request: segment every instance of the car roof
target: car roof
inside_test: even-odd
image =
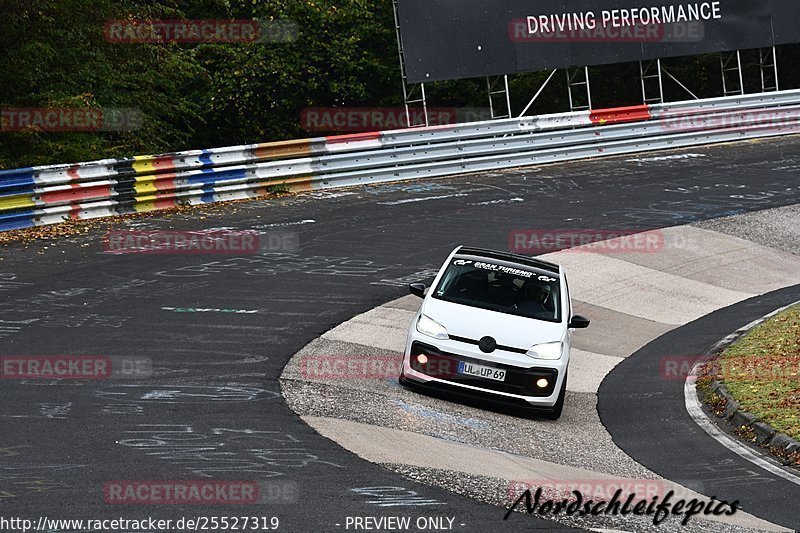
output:
[[[556,275],[560,275],[560,269],[559,265],[542,260],[513,253],[479,248],[462,246],[457,250],[456,255],[466,255],[484,257],[489,259],[500,260],[540,269]]]

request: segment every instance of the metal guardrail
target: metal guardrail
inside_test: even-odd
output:
[[[46,166],[0,171],[0,231],[57,223],[70,219],[85,219],[156,210],[171,207],[259,197],[279,186],[295,192],[500,169],[593,157],[626,154],[738,140],[800,133],[800,90],[764,94],[549,115],[444,126],[297,140],[74,164]]]

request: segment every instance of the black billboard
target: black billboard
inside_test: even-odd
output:
[[[690,2],[667,0],[398,0],[398,11],[408,79],[412,83],[478,77],[574,66],[586,66],[756,48],[800,42],[800,0],[713,0]]]

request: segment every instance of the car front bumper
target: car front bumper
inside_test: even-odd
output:
[[[436,390],[457,395],[481,399],[496,403],[525,407],[546,409],[555,406],[565,377],[569,359],[568,353],[556,361],[534,359],[516,354],[496,352],[492,354],[484,354],[474,346],[450,340],[439,341],[413,333],[409,337],[403,362],[403,376],[405,384],[425,389]],[[502,382],[458,373],[459,362],[505,370],[507,374]],[[540,379],[546,379],[549,385],[544,388],[535,385]],[[421,364],[417,357],[421,353],[425,354],[428,362]]]

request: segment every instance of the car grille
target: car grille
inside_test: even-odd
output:
[[[450,335],[449,338],[456,341],[477,346],[480,341],[464,337]],[[526,354],[528,350],[517,348],[501,345],[497,345],[495,349],[511,352],[513,353]]]
[[[546,397],[552,395],[559,372],[555,369],[534,367],[526,369],[487,361],[445,352],[427,344],[414,342],[411,349],[411,367],[416,371],[435,378],[458,384],[472,386],[483,389],[525,396]],[[502,382],[463,375],[457,373],[458,365],[461,361],[474,364],[506,370],[506,379]],[[535,386],[535,382],[542,378],[546,378],[550,385],[544,390]],[[418,362],[417,358],[418,354],[426,354],[428,361],[424,365]]]

